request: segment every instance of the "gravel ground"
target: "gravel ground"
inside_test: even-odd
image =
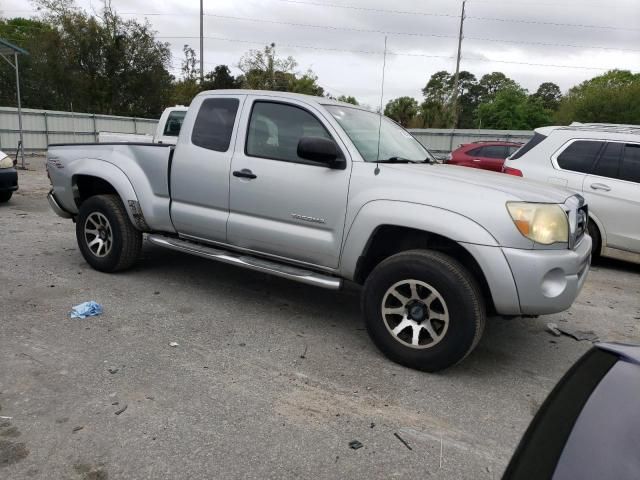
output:
[[[31,160],[31,171],[20,172],[21,189],[8,204],[0,205],[0,320],[0,478],[122,479],[229,478],[387,478],[498,479],[529,422],[552,387],[573,362],[589,348],[591,343],[545,332],[547,321],[569,329],[592,330],[602,339],[640,343],[640,266],[606,260],[593,269],[582,293],[570,311],[535,319],[490,319],[478,349],[460,365],[436,375],[406,369],[387,360],[370,343],[360,317],[358,291],[331,292],[145,245],[141,262],[133,270],[112,276],[93,271],[85,264],[76,246],[73,224],[52,214],[44,197],[49,186],[40,161]],[[71,305],[92,299],[104,305],[104,315],[82,320],[68,318]],[[351,440],[359,440],[364,448],[350,449]]]

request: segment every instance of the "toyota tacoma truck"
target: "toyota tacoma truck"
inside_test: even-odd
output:
[[[438,371],[461,361],[474,349],[482,335],[487,315],[529,316],[559,312],[569,308],[581,290],[590,265],[592,239],[586,234],[588,214],[581,195],[497,173],[434,164],[431,155],[412,135],[391,120],[361,108],[324,98],[277,92],[221,90],[200,93],[189,107],[176,146],[124,143],[49,146],[46,166],[53,186],[48,198],[54,212],[74,220],[79,251],[94,269],[112,273],[132,267],[141,252],[143,237],[155,245],[329,289],[338,289],[347,281],[362,285],[361,305],[366,327],[374,343],[393,361],[421,370]]]

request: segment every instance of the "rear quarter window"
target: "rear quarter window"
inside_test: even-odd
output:
[[[623,159],[620,172],[620,178],[631,182],[640,183],[640,144],[626,144],[624,150]]]
[[[547,138],[547,136],[539,133],[535,133],[533,137],[529,141],[510,157],[510,160],[514,160],[518,159],[541,143],[541,142]]]
[[[193,128],[191,140],[194,145],[211,150],[222,152],[226,152],[229,147],[237,112],[239,105],[239,100],[234,98],[210,98],[204,100],[201,105]]]
[[[581,173],[591,173],[592,170],[599,153],[606,142],[579,140],[573,142],[560,153],[557,157],[558,166],[564,170],[568,170]]]

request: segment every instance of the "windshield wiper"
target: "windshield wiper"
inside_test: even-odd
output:
[[[423,163],[423,161],[411,160],[401,157],[397,156],[393,156],[385,160],[378,160],[378,163]]]

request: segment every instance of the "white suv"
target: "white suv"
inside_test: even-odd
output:
[[[563,127],[547,127],[536,129],[534,137],[525,145],[506,160],[502,172],[565,187],[581,193],[589,206],[589,232],[593,239],[593,254],[616,258],[640,263],[640,126],[629,125],[589,124],[576,123]]]

